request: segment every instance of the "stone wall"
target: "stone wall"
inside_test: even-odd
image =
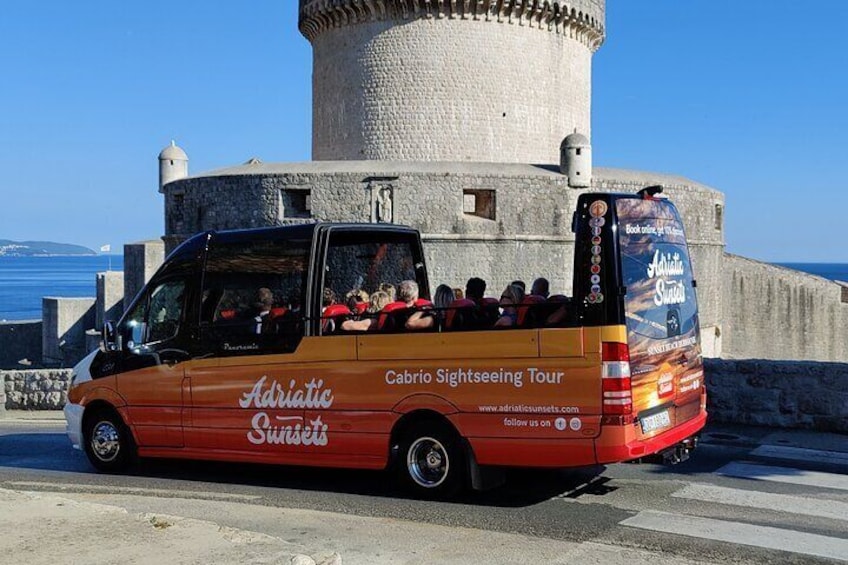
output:
[[[550,279],[552,292],[571,294],[573,250],[572,216],[579,195],[587,191],[568,188],[566,177],[555,167],[511,164],[461,163],[420,163],[351,161],[279,164],[252,163],[166,184],[166,238],[169,250],[190,234],[209,229],[228,229],[272,226],[302,221],[372,222],[377,216],[374,195],[379,190],[391,191],[391,222],[413,226],[423,233],[432,289],[440,283],[463,287],[469,277],[478,275],[488,282],[488,294],[497,296],[511,280],[522,279],[529,283],[538,275]],[[679,209],[689,238],[698,287],[702,327],[718,327],[722,295],[719,274],[724,242],[721,215],[717,210],[725,205],[722,193],[679,176],[599,168],[594,171],[592,190],[633,192],[652,184],[662,184]],[[466,207],[466,199],[471,193],[492,194],[489,218]],[[301,210],[285,206],[293,193],[301,194]]]
[[[42,361],[42,323],[39,319],[30,321],[0,322],[0,369],[12,369],[21,367],[20,361],[28,361],[32,366],[39,367]]]
[[[709,419],[713,422],[755,425],[848,433],[848,363],[795,362],[787,361],[705,359],[705,366]]]
[[[0,383],[4,384],[0,392],[5,394],[5,409],[10,410],[57,410],[62,408],[67,400],[67,393],[72,369],[44,369],[42,370],[0,371]]]
[[[722,318],[724,325],[722,358],[802,359],[843,362],[848,361],[848,302],[844,301],[844,286],[822,278],[729,254],[724,256],[721,282],[724,298]]]

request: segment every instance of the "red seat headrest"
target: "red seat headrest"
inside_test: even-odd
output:
[[[350,310],[346,305],[342,304],[332,304],[325,309],[321,317],[328,318],[343,316],[348,316],[352,314]]]
[[[424,299],[420,298],[415,301],[415,307],[422,308],[431,308],[433,307],[433,303],[431,301]]]
[[[234,309],[230,309],[226,310],[221,310],[219,314],[219,318],[223,319],[228,320],[234,319],[236,316],[236,310]]]
[[[357,302],[355,306],[356,313],[359,314],[363,314],[368,309],[369,303],[367,302]]]
[[[547,301],[550,302],[555,303],[559,303],[568,302],[569,298],[565,295],[559,294],[555,295],[552,295],[548,297]]]
[[[401,301],[396,301],[386,305],[379,313],[377,329],[382,330],[386,324],[390,314],[403,311],[408,309],[406,303]]]
[[[484,297],[481,301],[481,305],[486,306],[497,306],[499,305],[499,301],[497,298],[491,297]]]
[[[277,308],[272,308],[269,312],[269,317],[272,319],[280,317],[286,314],[287,310],[287,308],[281,307],[275,307]]]

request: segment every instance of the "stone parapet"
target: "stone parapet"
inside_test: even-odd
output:
[[[722,286],[723,358],[803,359],[807,360],[838,361],[848,360],[848,305],[843,300],[844,286],[829,280],[798,271],[725,253],[722,262],[722,275],[719,282]]]
[[[710,421],[725,423],[742,424],[848,433],[848,363],[831,363],[795,361],[704,359]]]
[[[43,317],[42,340],[42,353],[43,361],[46,365],[59,366],[73,366],[87,353],[86,349],[85,332],[95,325],[95,309],[96,300],[92,298],[75,298],[43,297],[42,302]]]
[[[123,288],[124,292],[123,303],[123,310],[128,309],[135,297],[164,261],[165,257],[165,243],[160,240],[152,240],[133,243],[124,245],[124,279]]]
[[[105,272],[97,273],[96,278],[97,302],[95,329],[102,330],[105,322],[112,320],[117,320],[123,312],[124,282],[124,271],[109,271]]]
[[[553,0],[542,2],[523,0],[516,2],[494,2],[488,0],[342,0],[330,3],[325,0],[299,0],[299,30],[310,41],[328,29],[367,22],[393,19],[408,20],[423,18],[450,18],[500,22],[566,34],[582,42],[594,51],[602,44],[605,36],[605,0]]]
[[[43,369],[42,370],[0,371],[0,382],[3,386],[0,390],[0,396],[5,393],[5,410],[59,410],[64,406],[67,400],[67,393],[72,369]],[[0,409],[4,405],[0,404]]]

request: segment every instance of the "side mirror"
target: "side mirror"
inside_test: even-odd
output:
[[[121,339],[117,332],[115,325],[115,321],[109,321],[105,322],[102,332],[103,347],[105,351],[118,351],[122,349]]]

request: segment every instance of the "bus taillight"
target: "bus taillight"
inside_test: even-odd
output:
[[[629,349],[626,344],[610,342],[603,342],[602,347],[602,379],[603,415],[628,415],[632,413],[632,398]]]

